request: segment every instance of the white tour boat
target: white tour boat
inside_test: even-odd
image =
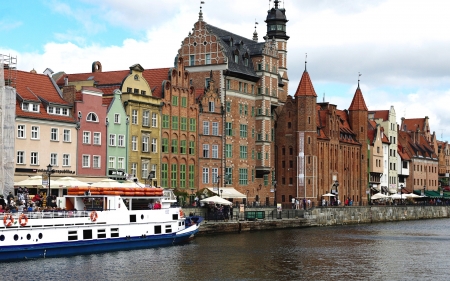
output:
[[[176,201],[172,191],[155,188],[89,188],[89,190],[81,188],[69,188],[68,195],[60,198],[61,210],[7,214],[3,214],[3,223],[0,227],[0,261],[53,257],[95,253],[118,250],[157,247],[177,244],[185,242],[192,238],[198,231],[202,217],[185,217],[181,207],[171,207]],[[150,209],[151,205],[160,205],[160,209]]]

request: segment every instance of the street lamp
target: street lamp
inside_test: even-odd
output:
[[[400,184],[400,188],[401,198],[401,202],[403,202],[402,199],[402,194],[403,184]]]
[[[48,200],[50,195],[51,181],[51,174],[54,173],[54,169],[53,171],[52,166],[50,163],[47,167],[46,174],[47,172],[48,178],[48,184],[47,201],[47,207],[49,203]]]

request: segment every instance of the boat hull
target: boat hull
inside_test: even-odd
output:
[[[99,239],[66,242],[50,243],[46,243],[34,245],[12,246],[0,247],[0,262],[23,260],[29,259],[46,258],[91,254],[114,251],[139,249],[159,247],[175,245],[184,243],[190,240],[198,231],[198,224],[187,228],[180,233],[175,233],[150,236],[134,236],[117,238]]]

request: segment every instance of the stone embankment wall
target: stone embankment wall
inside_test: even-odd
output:
[[[282,219],[269,219],[250,221],[241,220],[227,221],[205,221],[202,225],[200,229],[199,235],[225,233],[239,233],[247,231],[272,230],[277,229],[324,226],[355,224],[359,224],[411,220],[442,218],[449,218],[450,210],[450,206],[366,206],[364,207],[336,207],[316,208],[302,212],[303,217],[296,217],[286,219],[284,215]],[[266,212],[272,212],[272,209],[267,209]]]

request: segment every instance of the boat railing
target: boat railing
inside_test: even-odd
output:
[[[12,216],[16,221],[23,214],[27,216],[28,219],[45,219],[66,218],[70,218],[89,217],[91,212],[89,211],[45,211],[41,212],[37,212],[9,213],[4,213],[3,216],[7,216],[12,215]]]

